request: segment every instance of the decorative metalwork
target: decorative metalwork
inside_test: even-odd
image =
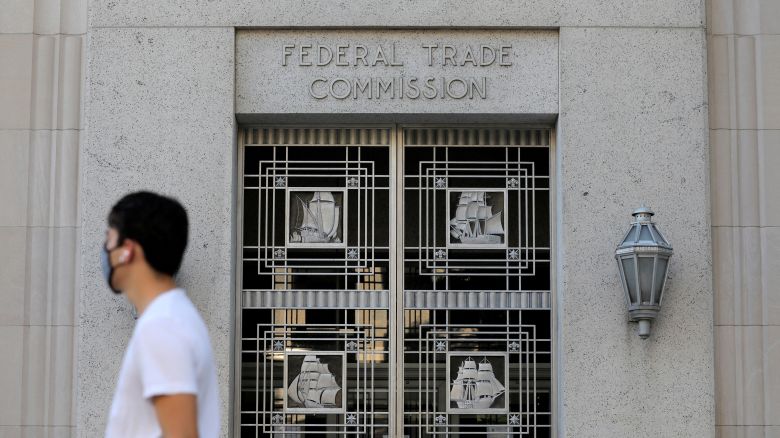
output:
[[[509,436],[549,436],[551,424],[550,407],[550,384],[551,348],[549,310],[508,310],[448,311],[406,310],[406,327],[415,327],[404,337],[406,363],[405,374],[405,434],[418,437],[446,433],[452,435],[485,434],[489,432]],[[439,415],[447,418],[446,425],[435,420]],[[437,347],[443,342],[447,342],[446,352]],[[517,424],[511,421],[512,415],[516,415]]]
[[[550,308],[550,175],[549,130],[409,128],[404,130],[405,159],[403,180],[404,206],[416,212],[405,217],[404,268],[406,272],[405,308],[468,308],[473,305],[506,308]],[[446,181],[446,190],[441,189],[441,180]],[[447,247],[446,255],[438,250]]]
[[[550,130],[484,128],[247,128],[239,133],[242,150],[241,335],[240,435],[259,437],[314,434],[333,436],[526,436],[549,437],[551,424],[550,367],[552,363],[550,269]],[[403,303],[396,311],[404,316],[390,314],[394,302]],[[403,320],[402,330],[389,326],[389,322]],[[401,415],[402,430],[391,429]],[[403,293],[403,300],[396,301],[394,293]],[[393,338],[401,330],[403,338]]]
[[[504,222],[502,218],[506,211],[505,197],[503,192],[495,191],[473,190],[469,191],[450,191],[449,201],[450,221],[446,224],[449,234],[447,242],[449,246],[470,247],[478,248],[499,247],[505,246],[505,237]]]
[[[288,245],[311,247],[334,246],[343,246],[343,236],[344,232],[343,221],[343,213],[345,209],[343,192],[335,189],[324,188],[310,191],[304,190],[288,190],[287,204],[289,217],[288,240]]]
[[[242,394],[254,403],[242,403],[242,436],[273,436],[278,433],[319,433],[361,436],[387,433],[389,416],[389,383],[386,378],[389,353],[388,349],[387,311],[367,310],[260,310],[250,309],[244,313],[242,345]],[[323,318],[332,324],[306,323],[311,318]]]
[[[451,354],[448,358],[448,366],[450,377],[455,373],[455,378],[449,386],[449,402],[448,411],[454,412],[483,413],[503,412],[507,409],[505,393],[506,389],[504,382],[508,374],[508,365],[506,355],[499,353],[480,353],[476,355],[468,354]],[[483,360],[473,359],[481,355]]]
[[[285,412],[319,413],[338,412],[343,411],[345,399],[342,395],[342,386],[346,379],[343,354],[331,352],[318,352],[314,354],[308,352],[300,354],[287,353],[287,379],[287,396],[285,400]]]
[[[390,153],[390,128],[250,128],[241,132],[244,174],[242,181],[243,235],[242,250],[244,284],[241,294],[244,308],[274,307],[387,308],[389,301],[390,231],[388,217],[391,197]]]

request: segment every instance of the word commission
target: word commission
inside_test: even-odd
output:
[[[343,78],[339,77],[331,80],[324,78],[317,78],[312,81],[309,88],[310,95],[316,99],[323,99],[329,97],[341,99],[364,97],[370,99],[390,98],[395,99],[414,99],[423,98],[427,99],[444,98],[461,99],[465,98],[472,99],[476,96],[484,100],[487,96],[487,78],[462,78],[430,77],[420,78],[414,76],[408,77],[396,76],[398,77]]]
[[[387,76],[337,77],[317,77],[310,82],[308,91],[311,97],[318,99],[334,98],[341,100],[350,98],[385,99],[462,99],[487,98],[487,78],[450,75],[422,76],[400,74]],[[404,62],[397,57],[395,43],[388,45],[338,44],[334,46],[307,44],[284,44],[282,52],[282,65],[287,66],[291,64],[301,67],[390,67],[404,67]],[[473,49],[470,45],[430,44],[421,44],[421,55],[426,57],[428,67],[468,67],[511,66],[510,55],[511,45],[480,45]]]

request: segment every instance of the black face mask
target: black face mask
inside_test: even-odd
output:
[[[104,245],[101,252],[101,265],[102,271],[104,278],[112,292],[116,294],[120,294],[122,290],[115,289],[112,284],[112,279],[114,271],[114,266],[111,265],[110,258],[110,254],[112,250],[108,250],[106,245]]]

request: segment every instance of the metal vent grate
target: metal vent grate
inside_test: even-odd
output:
[[[366,145],[389,145],[390,139],[390,130],[386,128],[329,128],[313,127],[309,128],[299,127],[282,127],[276,128],[248,128],[243,131],[245,145],[274,145],[283,146],[306,145],[339,145],[343,146]]]
[[[550,129],[521,129],[499,128],[405,128],[404,133],[404,145],[409,146],[432,146],[436,145],[447,146],[485,146],[492,145],[515,146],[531,146],[550,147]]]

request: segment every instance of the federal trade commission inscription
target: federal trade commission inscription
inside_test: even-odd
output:
[[[456,71],[452,76],[428,76],[420,77],[413,75],[372,76],[368,75],[353,77],[315,77],[308,86],[310,96],[316,99],[334,98],[338,99],[357,98],[378,99],[431,99],[442,98],[461,99],[488,98],[488,76],[459,76]],[[281,66],[314,67],[325,67],[331,65],[348,68],[359,67],[403,67],[406,63],[398,57],[395,42],[388,46],[359,44],[338,44],[331,46],[307,43],[309,44],[283,44],[281,50]],[[477,46],[430,43],[421,43],[418,55],[424,58],[427,66],[454,67],[512,67],[512,46],[506,43],[495,46],[481,44]]]
[[[558,32],[546,30],[525,31],[363,30],[245,30],[236,33],[236,112],[240,114],[266,113],[432,113],[496,112],[554,114],[558,106]]]

